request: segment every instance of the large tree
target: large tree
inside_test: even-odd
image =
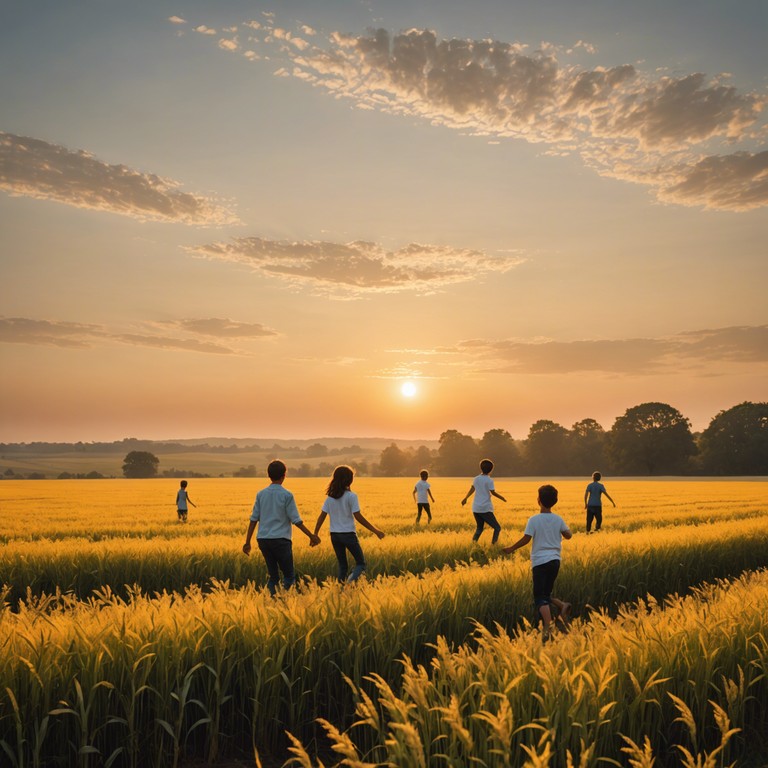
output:
[[[560,424],[550,420],[538,420],[530,427],[528,436],[525,443],[527,471],[534,475],[543,475],[562,474],[567,472],[567,444],[568,430]]]
[[[154,454],[144,451],[131,451],[125,456],[122,468],[125,478],[151,478],[157,476],[158,470],[159,460]]]
[[[381,475],[391,477],[404,476],[408,468],[409,458],[408,454],[403,451],[393,442],[389,446],[382,450],[379,461],[379,471]]]
[[[701,436],[700,445],[702,460],[702,467],[705,472],[716,475],[760,475],[768,473],[768,402],[755,403],[745,402],[716,414]]]
[[[595,419],[587,418],[573,424],[568,434],[569,470],[575,474],[583,475],[602,470],[604,466],[604,458],[606,434],[602,426]]]
[[[521,473],[521,458],[513,439],[507,430],[498,428],[487,431],[480,440],[479,451],[483,458],[487,458],[494,462],[494,473],[498,476],[513,476]]]
[[[608,436],[608,457],[615,473],[635,475],[682,474],[689,468],[690,459],[696,451],[689,420],[673,407],[665,403],[649,402],[628,409],[623,416],[617,418]]]
[[[438,458],[440,473],[444,476],[455,476],[476,475],[478,470],[479,453],[477,443],[471,436],[463,434],[456,430],[447,430],[441,434],[439,441]]]

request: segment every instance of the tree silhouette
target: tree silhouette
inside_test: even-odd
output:
[[[484,457],[491,459],[495,464],[494,474],[498,476],[511,476],[521,473],[522,465],[520,454],[509,432],[500,428],[487,431],[480,440],[479,447],[479,453]]]
[[[628,409],[623,416],[617,418],[610,432],[608,442],[608,455],[615,473],[624,474],[683,474],[689,467],[689,461],[696,451],[689,421],[675,408],[665,403],[649,402]]]
[[[744,402],[717,414],[701,435],[700,447],[702,456],[702,467],[705,472],[717,475],[756,475],[768,473],[768,402],[756,403]]]
[[[568,430],[561,425],[550,420],[540,420],[531,425],[526,443],[526,465],[529,472],[535,475],[544,475],[559,474],[565,471],[567,459],[567,447]]]
[[[474,475],[478,473],[479,452],[477,444],[471,436],[463,434],[456,430],[447,430],[441,434],[438,452],[438,460],[440,472],[443,476],[451,476]]]
[[[131,451],[125,456],[122,468],[125,478],[151,478],[157,476],[159,460],[154,454],[144,451]]]
[[[569,468],[574,474],[583,475],[589,474],[604,467],[606,434],[602,426],[595,419],[587,418],[573,424],[568,435]]]

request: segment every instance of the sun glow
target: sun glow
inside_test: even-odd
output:
[[[404,397],[411,398],[415,396],[417,392],[416,384],[410,381],[407,381],[402,384],[401,388],[401,392]]]

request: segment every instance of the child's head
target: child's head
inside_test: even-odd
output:
[[[558,491],[553,485],[543,485],[538,490],[538,500],[542,507],[546,509],[550,509],[555,506],[558,500]]]
[[[597,471],[592,474],[593,481],[600,481],[602,476],[600,472],[598,471]]]
[[[180,487],[182,488],[186,488],[188,483],[187,482],[186,480],[182,480],[180,483]]]
[[[354,474],[353,470],[349,466],[341,465],[335,468],[330,482],[326,491],[326,495],[336,499],[341,498],[346,490],[351,486],[353,480]]]
[[[483,459],[480,463],[480,467],[482,474],[487,475],[491,473],[494,467],[494,465],[492,461],[488,459]]]
[[[285,478],[287,470],[286,466],[281,460],[274,460],[267,466],[267,472],[268,476],[272,482],[278,482]]]
[[[428,478],[429,474],[427,470],[421,470],[420,472],[420,476],[421,480],[426,481]]]

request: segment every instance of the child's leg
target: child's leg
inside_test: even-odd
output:
[[[485,513],[484,517],[486,522],[494,531],[491,544],[496,544],[499,538],[501,526],[495,517],[494,513],[490,512],[491,513]]]
[[[294,566],[292,551],[292,542],[287,539],[276,539],[275,552],[279,567],[283,575],[283,588],[288,589],[294,585],[296,580]]]
[[[338,567],[338,581],[345,582],[348,572],[348,564],[346,551],[346,547],[344,541],[344,534],[334,533],[331,536],[331,541],[337,561]]]
[[[355,560],[355,565],[347,580],[349,583],[354,582],[366,571],[366,563],[362,549],[356,534],[348,534],[349,538],[346,543],[347,548]]]
[[[428,522],[429,524],[432,521],[431,508],[429,503],[425,503],[423,506],[427,514]]]
[[[586,532],[589,533],[591,532],[591,527],[594,516],[594,512],[592,507],[587,507],[586,512]]]
[[[417,526],[420,522],[422,511],[422,504],[418,503],[417,504],[417,513],[415,523]]]
[[[257,544],[264,558],[268,572],[268,577],[267,586],[271,595],[274,596],[277,588],[280,582],[280,578],[278,560],[274,553],[272,544],[276,540],[266,539],[257,539]]]
[[[473,536],[473,541],[476,542],[478,541],[484,529],[485,523],[483,516],[477,513],[473,513],[476,523],[476,530]]]
[[[597,507],[595,510],[595,515],[596,525],[595,530],[597,531],[601,530],[602,522],[602,507]]]

